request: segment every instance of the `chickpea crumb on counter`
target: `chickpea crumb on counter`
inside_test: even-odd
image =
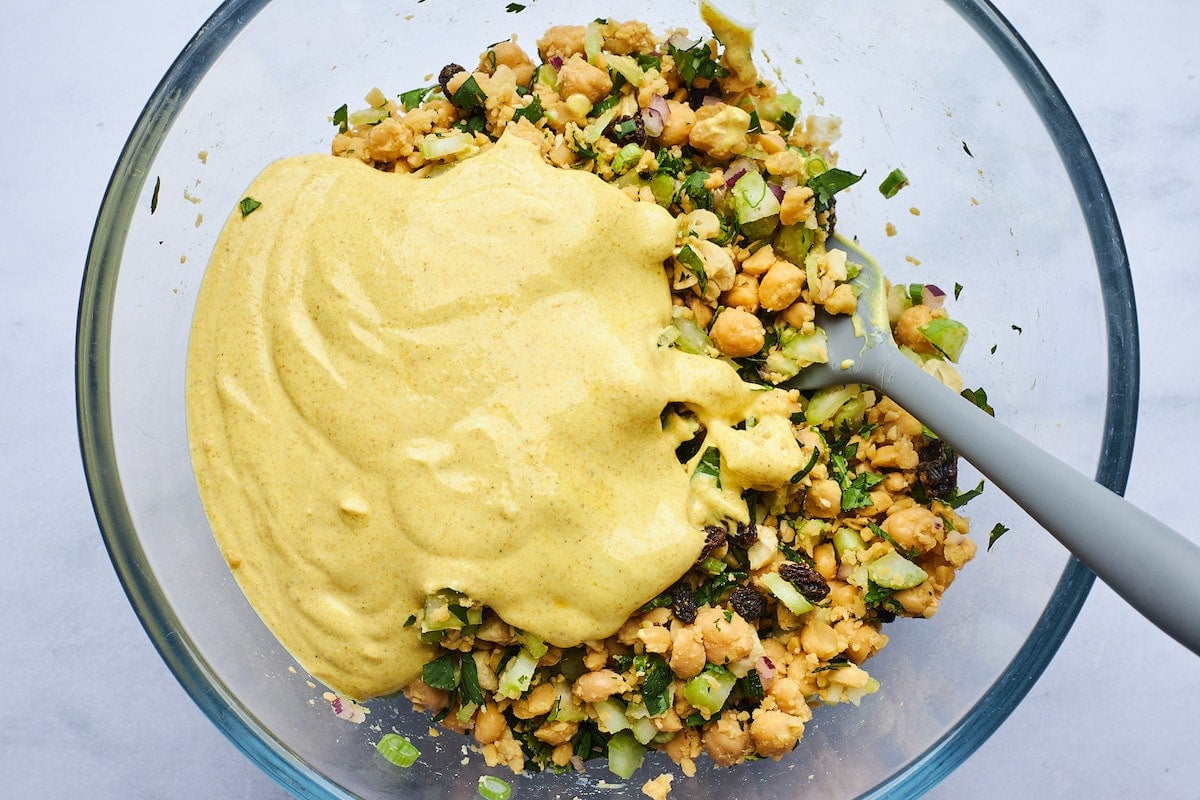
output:
[[[899,406],[866,386],[842,386],[804,394],[785,385],[805,367],[827,359],[816,313],[853,314],[858,301],[849,282],[858,268],[834,244],[836,195],[861,177],[837,168],[838,120],[800,114],[800,101],[754,73],[746,52],[676,30],[658,38],[642,22],[601,21],[548,28],[531,54],[512,39],[489,46],[472,70],[448,63],[435,83],[391,98],[373,90],[361,111],[336,113],[332,153],[388,171],[434,175],[491,147],[503,134],[527,138],[555,167],[589,172],[622,188],[631,199],[665,207],[677,221],[676,248],[663,266],[674,309],[659,345],[725,361],[785,411],[780,432],[751,420],[735,435],[757,447],[744,465],[732,439],[718,448],[685,404],[670,404],[663,412],[663,429],[685,431],[677,454],[712,512],[705,530],[708,543],[693,567],[606,639],[558,649],[512,627],[473,600],[444,589],[441,619],[433,602],[417,620],[425,642],[438,646],[433,668],[405,691],[415,706],[475,740],[488,764],[523,770],[582,770],[584,761],[605,756],[615,773],[627,778],[651,749],[663,752],[689,776],[702,753],[722,768],[755,758],[781,759],[798,745],[817,705],[860,702],[880,686],[861,666],[889,641],[883,627],[898,617],[928,618],[975,549],[958,507],[973,494],[957,492],[956,455]],[[962,385],[945,346],[930,332],[949,315],[936,299],[899,285],[888,295],[896,341],[949,385]],[[660,800],[668,796],[673,776],[663,774],[642,784],[643,795]]]

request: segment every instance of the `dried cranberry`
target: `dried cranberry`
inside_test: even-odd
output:
[[[734,611],[747,620],[756,620],[765,613],[767,606],[766,598],[758,591],[750,587],[740,587],[730,595],[729,601]]]
[[[779,575],[796,587],[805,598],[812,602],[818,602],[828,596],[830,589],[829,585],[815,569],[807,564],[789,561],[781,564],[778,570]]]
[[[735,544],[743,549],[747,549],[755,544],[758,540],[758,535],[756,526],[753,522],[748,524],[739,523],[735,533],[730,537]]]
[[[707,526],[704,530],[706,537],[703,547],[697,561],[702,561],[708,557],[711,553],[725,544],[727,540],[727,534],[724,528],[717,526]]]
[[[672,610],[676,618],[688,625],[696,620],[697,610],[694,595],[690,587],[686,582],[681,580],[673,586],[671,591],[672,599]]]

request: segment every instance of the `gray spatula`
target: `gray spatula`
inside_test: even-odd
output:
[[[1200,548],[1108,489],[1091,480],[1021,437],[925,372],[898,349],[892,337],[887,313],[886,286],[877,266],[865,265],[852,281],[860,290],[858,311],[854,316],[818,314],[817,323],[828,334],[828,363],[809,366],[785,385],[807,390],[858,382],[876,387],[925,424],[1027,512],[1141,614],[1192,651],[1200,655]]]

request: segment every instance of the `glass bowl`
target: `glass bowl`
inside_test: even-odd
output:
[[[148,634],[184,688],[222,731],[280,784],[300,797],[470,798],[486,766],[459,735],[428,736],[428,721],[400,698],[373,701],[366,724],[336,719],[318,686],[279,645],[243,598],[211,536],[191,472],[184,418],[184,364],[192,311],[206,260],[223,220],[259,169],[280,156],[328,150],[331,111],[379,86],[390,96],[423,84],[448,61],[471,64],[488,45],[516,32],[529,48],[547,26],[606,16],[702,31],[695,3],[610,0],[581,8],[565,0],[462,2],[326,3],[315,0],[233,0],[220,7],[169,69],[138,121],[118,163],[98,218],[83,284],[78,331],[78,408],[83,457],[98,519],[117,572]],[[848,0],[836,4],[745,3],[735,13],[757,24],[756,41],[780,83],[802,98],[803,111],[842,118],[841,166],[869,173],[838,205],[839,230],[856,235],[895,280],[963,286],[954,311],[973,336],[961,366],[968,385],[985,387],[1001,421],[1117,491],[1124,487],[1132,449],[1137,389],[1136,322],[1126,256],[1110,199],[1088,145],[1061,95],[1019,37],[990,4],[968,0],[927,3]],[[914,797],[927,790],[977,748],[1023,697],[1060,644],[1088,591],[1093,576],[993,488],[967,507],[981,545],[997,521],[1012,531],[968,566],[932,620],[894,622],[891,643],[869,666],[883,688],[855,707],[818,708],[800,747],[788,757],[719,770],[702,766],[696,779],[675,781],[672,797]],[[581,776],[529,775],[512,781],[518,798],[632,796],[641,780],[623,786],[599,764]],[[415,767],[400,770],[379,759],[371,743],[393,728],[413,737],[424,754]],[[873,188],[894,166],[903,168],[912,184],[890,201]],[[674,765],[651,758],[640,780]],[[965,488],[977,478],[964,468]]]

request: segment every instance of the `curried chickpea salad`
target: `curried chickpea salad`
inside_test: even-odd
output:
[[[858,301],[849,281],[859,268],[835,242],[836,196],[863,176],[837,166],[838,119],[801,114],[800,100],[766,80],[751,60],[751,34],[704,2],[700,5],[711,35],[653,31],[642,22],[605,20],[549,28],[530,51],[512,39],[489,46],[474,65],[445,64],[430,83],[392,97],[373,89],[364,109],[335,111],[332,153],[385,171],[433,176],[494,147],[503,134],[528,140],[552,167],[592,173],[636,201],[666,208],[677,223],[676,247],[663,266],[673,307],[658,345],[725,362],[781,409],[781,425],[742,421],[746,439],[784,436],[802,457],[782,471],[751,463],[759,454],[718,448],[691,407],[673,402],[662,414],[662,424],[682,441],[675,453],[708,513],[700,558],[676,583],[644,603],[612,636],[571,647],[555,647],[507,623],[489,608],[450,587],[432,595],[408,622],[436,650],[405,694],[444,727],[473,737],[489,765],[521,770],[580,770],[589,759],[605,758],[612,773],[628,779],[651,750],[663,751],[690,776],[704,754],[719,767],[759,758],[780,759],[798,745],[816,706],[860,701],[880,687],[863,665],[889,641],[885,626],[898,617],[931,617],[957,573],[976,553],[959,507],[981,491],[957,489],[957,456],[914,417],[873,389],[853,384],[802,394],[787,381],[828,356],[815,313],[852,314]],[[955,367],[967,330],[948,316],[940,289],[919,284],[891,286],[889,310],[896,340],[908,354],[951,388],[986,407],[983,390],[965,391]],[[907,179],[895,171],[879,190],[891,197]],[[661,796],[670,781],[658,781],[646,791]]]

